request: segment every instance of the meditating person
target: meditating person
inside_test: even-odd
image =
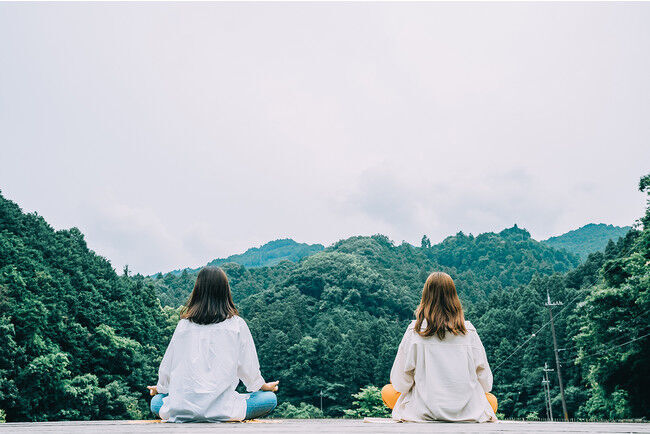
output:
[[[239,316],[233,301],[227,277],[223,270],[217,267],[205,267],[199,272],[192,292],[160,365],[157,385],[148,387],[152,396],[151,411],[158,417],[169,422],[200,422],[237,421],[262,417],[271,412],[278,405],[275,393],[278,389],[278,381],[266,383],[260,372],[259,363],[253,339],[246,322]],[[235,390],[241,380],[250,394],[240,394]]]
[[[408,327],[400,344],[390,375],[391,384],[386,385],[382,390],[383,401],[392,410],[392,418],[396,420],[419,422],[436,420],[454,422],[479,422],[496,421],[497,400],[490,392],[493,379],[484,348],[474,326],[469,322],[465,321],[461,304],[452,278],[447,273],[435,272],[428,277],[423,289],[421,301],[415,313],[416,319]]]

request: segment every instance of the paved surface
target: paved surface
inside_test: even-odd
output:
[[[0,424],[0,433],[105,433],[152,433],[157,432],[180,433],[199,432],[204,433],[211,432],[222,433],[226,432],[243,433],[419,433],[439,432],[444,433],[574,433],[650,433],[650,423],[574,423],[552,422],[506,422],[477,424],[441,423],[392,423],[387,420],[380,422],[371,422],[359,420],[332,419],[312,420],[292,420],[267,419],[243,423],[191,424],[175,424],[152,421],[108,421],[72,422],[12,423]]]

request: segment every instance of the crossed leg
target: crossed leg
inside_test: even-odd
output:
[[[391,384],[386,384],[382,389],[381,393],[383,402],[388,408],[393,409],[400,395]],[[497,412],[498,404],[497,399],[492,393],[486,393],[486,397],[488,401],[494,412]]]

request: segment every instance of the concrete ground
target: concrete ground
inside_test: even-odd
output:
[[[387,419],[361,420],[333,419],[309,420],[297,420],[263,419],[243,423],[191,424],[180,424],[162,423],[155,421],[106,421],[72,422],[10,423],[0,424],[0,433],[69,433],[73,434],[84,433],[145,433],[164,432],[173,433],[206,432],[261,433],[424,433],[438,432],[443,433],[595,433],[650,433],[650,423],[603,423],[555,422],[514,422],[506,421],[495,423],[474,424],[444,423],[394,423]]]

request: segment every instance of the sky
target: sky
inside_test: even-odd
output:
[[[0,4],[0,191],[28,212],[37,212],[57,229],[79,227],[92,250],[108,258],[118,271],[127,263],[132,271],[147,274],[201,264],[280,238],[327,245],[350,236],[383,233],[395,241],[418,244],[425,233],[436,243],[459,231],[476,234],[519,224],[540,240],[594,222],[628,226],[644,213],[645,199],[637,190],[638,180],[650,169],[650,3],[237,3],[4,3]]]

